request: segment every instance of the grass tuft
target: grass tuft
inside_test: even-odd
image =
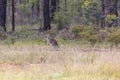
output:
[[[114,49],[110,50],[105,48],[85,48],[75,45],[76,46],[64,45],[60,45],[60,47],[58,50],[54,50],[48,46],[44,45],[45,44],[41,45],[37,44],[21,45],[19,43],[15,43],[17,44],[7,46],[7,45],[0,46],[0,80],[44,80],[120,80],[120,54],[119,49]]]

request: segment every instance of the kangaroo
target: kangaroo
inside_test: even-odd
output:
[[[56,40],[54,39],[53,38],[49,33],[47,36],[47,44],[53,47],[54,48],[58,48],[59,46]]]

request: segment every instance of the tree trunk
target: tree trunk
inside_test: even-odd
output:
[[[12,32],[16,31],[15,30],[15,5],[14,0],[12,0]]]
[[[117,16],[115,17],[118,17],[117,4],[118,1],[116,0],[101,0],[102,16],[101,21],[101,27],[104,28],[105,26],[110,27],[114,26],[118,26],[118,20],[116,19],[117,20],[113,20],[111,19],[112,22],[108,21],[105,20],[106,17],[107,19],[107,15],[113,15],[113,14]]]
[[[105,24],[105,0],[101,0],[101,8],[102,12],[101,17],[101,28],[104,29],[106,25]]]
[[[110,0],[109,10],[108,14],[112,15],[116,15],[116,19],[111,19],[112,22],[110,23],[109,21],[108,26],[108,27],[117,26],[118,26],[118,20],[117,19],[118,15],[117,4],[117,0]]]
[[[0,27],[2,27],[5,32],[7,31],[6,28],[6,10],[7,0],[0,0]]]
[[[65,0],[65,11],[67,11],[67,0]]]
[[[44,0],[44,8],[43,6],[44,10],[43,14],[44,16],[44,25],[43,29],[46,30],[50,30],[51,28],[51,24],[50,26],[51,21],[50,16],[50,7],[49,9],[50,5],[49,4],[50,0]]]
[[[117,27],[118,26],[119,26],[118,13],[118,9],[119,11],[118,6],[118,2],[117,4],[118,0],[115,0],[115,4],[114,5],[115,9],[114,12],[117,18],[115,23]],[[119,5],[120,5],[120,4],[119,3]]]
[[[109,14],[110,13],[111,1],[112,0],[104,0],[105,8],[105,15]]]
[[[16,8],[16,12],[18,16],[16,16],[15,24],[16,23],[18,25],[22,25],[23,21],[23,13],[21,9],[20,8]],[[16,0],[16,6],[20,6],[21,4],[21,0]]]
[[[120,0],[117,1],[117,5],[118,17],[118,26],[120,26]]]
[[[117,16],[118,16],[117,5],[118,0],[114,0],[111,2],[115,3],[112,5],[111,13],[116,15]]]
[[[59,0],[57,0],[56,5],[57,3],[57,10],[59,13],[60,9],[60,5],[58,4],[60,4]]]
[[[39,2],[40,4],[39,0],[37,0],[36,7],[36,15],[38,19],[40,15],[40,7],[39,4],[40,6]]]
[[[35,3],[32,3],[31,10],[30,18],[31,18],[29,21],[31,25],[33,25],[35,16],[35,11],[34,6],[35,8]]]
[[[104,28],[105,26],[109,26],[110,28],[110,23],[108,22],[106,22],[105,18],[107,18],[107,16],[110,12],[111,0],[101,0],[102,13],[101,20],[101,27]]]
[[[57,8],[57,0],[51,0],[51,19],[52,21]]]

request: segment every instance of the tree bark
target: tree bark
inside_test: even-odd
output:
[[[120,26],[120,0],[117,1],[117,5],[118,15],[118,19],[119,23],[118,21],[118,26]]]
[[[67,11],[67,0],[65,0],[65,11]]]
[[[118,26],[118,18],[117,20],[118,16],[118,6],[117,8],[118,4],[118,2],[117,4],[118,0],[113,0],[112,4],[113,2],[114,4],[112,6],[111,13],[115,15],[116,15],[116,20],[113,20],[112,24],[113,22],[113,25]]]
[[[105,15],[106,17],[105,12],[105,0],[101,0],[101,12],[102,10],[101,17],[101,28],[104,29],[106,25],[105,24]]]
[[[57,0],[51,0],[51,19],[52,21],[57,8]]]
[[[16,16],[15,24],[20,25],[22,25],[23,21],[23,13],[21,9],[20,8],[16,8],[16,12],[18,16]],[[21,4],[21,0],[16,0],[16,6],[20,6]]]
[[[36,7],[36,16],[39,17],[40,15],[40,7],[39,4],[40,6],[39,2],[40,4],[39,0],[37,0]]]
[[[117,5],[118,0],[114,0],[111,2],[115,3],[112,5],[111,13],[116,15],[117,17],[118,15],[117,7],[118,3]]]
[[[50,5],[49,4],[50,0],[45,0],[43,1],[44,3],[44,8],[43,6],[44,10],[43,14],[44,16],[44,25],[43,29],[46,30],[50,30],[51,29],[51,25],[49,24],[51,24],[50,13]]]
[[[2,27],[5,32],[7,31],[6,28],[6,10],[7,0],[0,0],[0,27]]]
[[[15,30],[15,5],[14,0],[12,0],[12,32],[16,31]]]
[[[60,2],[61,1],[57,0],[56,4],[57,2],[57,10],[59,13],[60,9]]]
[[[101,27],[104,28],[105,26],[110,27],[111,26],[109,22],[106,22],[105,18],[107,18],[107,15],[110,14],[111,1],[112,0],[101,0],[102,4],[101,2],[102,8],[102,14]]]
[[[110,27],[114,26],[118,26],[118,20],[116,19],[117,20],[112,20],[112,22],[106,21],[105,18],[107,18],[107,15],[114,15],[112,14],[116,15],[117,18],[118,16],[118,11],[117,7],[118,9],[117,4],[118,1],[116,0],[101,0],[102,16],[101,21],[101,27],[104,28],[105,26]]]

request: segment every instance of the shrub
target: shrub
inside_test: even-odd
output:
[[[85,27],[83,32],[82,32],[79,34],[83,37],[82,38],[90,42],[92,44],[90,45],[95,45],[96,42],[100,41],[100,36],[94,28],[95,27],[88,26],[86,27]]]
[[[0,40],[4,40],[7,39],[8,35],[8,34],[0,30]]]
[[[105,19],[106,21],[111,23],[112,21],[113,20],[114,20],[118,17],[114,14],[108,14],[106,18]]]
[[[89,26],[84,26],[79,24],[75,24],[77,25],[72,26],[72,32],[76,35],[76,39],[77,38],[89,41],[91,44],[92,45],[93,45],[98,41],[100,41],[100,36],[94,28],[95,27]]]
[[[16,41],[14,37],[13,36],[9,36],[3,43],[8,45],[13,44],[15,44],[15,40]]]
[[[72,22],[71,14],[70,16],[68,13],[60,12],[59,13],[55,13],[54,22],[55,23],[57,23],[57,30],[63,30],[61,29],[65,28],[65,26]]]
[[[75,37],[74,33],[71,32],[71,31],[64,29],[62,30],[61,30],[57,36],[59,39],[59,37],[65,40],[70,39],[68,40],[73,40]]]
[[[55,35],[56,31],[57,30],[49,30],[45,32],[48,34]]]
[[[120,42],[120,28],[118,29],[111,29],[111,32],[109,32],[107,38],[106,39],[107,41],[112,43],[111,47],[116,46],[114,47],[118,47],[118,45]]]
[[[74,24],[76,25],[71,26],[71,30],[75,35],[77,38],[81,38],[80,37],[79,33],[84,31],[84,26],[79,24]]]
[[[13,44],[15,43],[15,37],[10,34],[12,33],[3,32],[5,31],[0,31],[0,39],[2,44],[8,44],[6,45]]]

